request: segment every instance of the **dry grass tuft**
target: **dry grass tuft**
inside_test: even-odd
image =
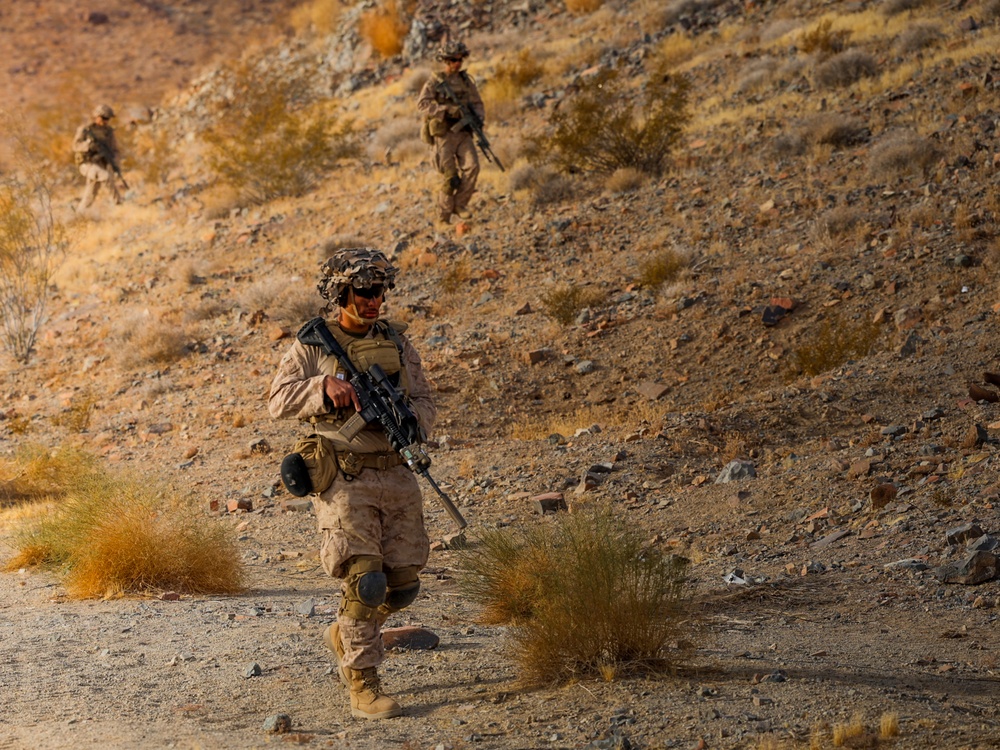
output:
[[[835,148],[843,148],[866,142],[871,134],[864,123],[855,118],[835,113],[820,113],[805,120],[800,129],[801,135],[809,141],[816,144],[829,145]]]
[[[143,593],[153,590],[172,590],[191,593],[236,593],[243,590],[244,573],[238,550],[229,530],[208,521],[145,478],[107,474],[88,465],[88,471],[77,472],[71,481],[62,481],[63,496],[50,513],[37,523],[21,527],[14,535],[18,552],[8,564],[8,569],[30,566],[60,571],[71,594],[80,598],[108,597]]]
[[[613,194],[622,194],[635,192],[642,188],[646,182],[646,177],[643,173],[636,169],[631,167],[626,167],[617,170],[607,177],[604,187],[606,191]]]
[[[814,75],[817,86],[824,88],[847,87],[863,78],[876,76],[878,68],[875,58],[869,53],[856,49],[850,49],[833,56],[817,65]]]
[[[496,67],[494,75],[484,87],[484,97],[488,91],[494,100],[503,101],[510,101],[516,99],[526,88],[539,80],[544,72],[544,68],[532,52],[528,49],[522,49],[511,59],[503,59]]]
[[[681,273],[688,265],[688,259],[686,255],[672,248],[663,248],[650,257],[640,263],[640,280],[643,286],[651,288],[659,287],[666,283],[671,283],[677,280]]]
[[[538,207],[550,205],[573,199],[575,192],[575,187],[572,178],[550,167],[540,167],[529,164],[520,164],[510,171],[508,184],[511,191],[527,190],[530,194],[533,205]]]
[[[943,152],[934,140],[912,133],[902,133],[888,136],[872,150],[869,165],[869,172],[874,178],[886,181],[909,175],[926,176],[943,156]]]
[[[569,325],[573,323],[577,315],[581,310],[598,304],[604,300],[604,293],[599,289],[567,284],[549,288],[541,296],[541,302],[546,315],[561,325]]]
[[[515,532],[502,529],[484,531],[477,547],[463,554],[463,588],[481,606],[489,622],[510,623],[513,648],[526,684],[552,684],[590,676],[605,678],[637,671],[661,670],[666,666],[664,646],[677,630],[683,606],[683,590],[686,561],[647,547],[642,535],[619,520],[609,508],[558,517],[553,524],[526,527]]]
[[[363,14],[359,22],[359,34],[384,58],[390,58],[402,52],[404,40],[409,30],[409,24],[405,10],[397,0],[386,0],[375,8]]]
[[[93,393],[87,389],[83,389],[73,397],[71,404],[60,414],[52,417],[53,424],[64,427],[73,433],[79,434],[86,432],[89,426],[91,415],[97,400]]]
[[[880,721],[879,736],[882,739],[890,739],[899,735],[900,731],[899,722],[899,718],[897,714],[892,712],[887,712],[881,715]]]
[[[867,356],[874,350],[881,333],[880,327],[869,315],[857,320],[846,320],[835,313],[821,322],[817,328],[811,328],[804,333],[809,339],[793,352],[793,362],[799,373],[811,376],[831,370],[852,359]]]
[[[117,322],[110,336],[119,363],[126,368],[137,368],[148,365],[165,365],[177,361],[188,353],[188,338],[186,332],[175,325],[154,318],[147,312],[135,312],[130,315],[125,315]]]
[[[936,45],[945,39],[945,35],[937,24],[927,23],[918,23],[906,28],[900,35],[895,44],[896,49],[905,54],[911,54]]]
[[[843,51],[849,36],[849,32],[845,30],[833,30],[831,19],[822,19],[815,25],[804,31],[799,40],[798,46],[805,54],[816,55],[822,59]]]
[[[52,450],[38,444],[28,444],[17,450],[13,457],[0,460],[0,508],[50,497],[61,497],[68,488],[93,471],[94,458],[75,448],[64,446]]]

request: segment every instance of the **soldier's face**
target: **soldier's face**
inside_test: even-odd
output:
[[[374,322],[378,318],[381,306],[384,300],[384,287],[380,285],[375,285],[367,289],[356,289],[352,287],[349,296],[349,304],[353,306],[356,313],[362,320]]]
[[[444,61],[446,71],[449,73],[453,73],[457,72],[461,69],[463,60],[459,59],[453,59],[449,60]]]

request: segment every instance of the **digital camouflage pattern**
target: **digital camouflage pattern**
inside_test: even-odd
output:
[[[446,41],[439,49],[436,55],[436,59],[440,61],[451,60],[462,60],[468,57],[470,53],[466,45],[460,41]]]
[[[92,204],[102,186],[107,186],[114,204],[119,204],[123,201],[114,177],[114,169],[119,163],[120,156],[114,130],[110,125],[93,122],[79,126],[75,134],[72,146],[73,155],[80,172],[87,180],[78,208],[80,210],[85,209]],[[114,112],[106,105],[100,105],[94,112],[94,117],[108,117],[103,112]]]

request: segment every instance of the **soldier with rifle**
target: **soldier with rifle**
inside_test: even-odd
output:
[[[116,206],[122,202],[122,197],[116,184],[115,177],[121,180],[124,187],[128,189],[119,165],[119,153],[114,131],[109,122],[115,115],[111,107],[102,103],[93,110],[93,122],[82,125],[76,132],[72,147],[75,162],[78,166],[80,173],[88,180],[77,209],[82,211],[92,204],[101,186],[106,184]]]
[[[483,131],[485,108],[475,83],[462,66],[469,53],[465,43],[448,41],[442,46],[436,56],[444,65],[444,70],[433,74],[422,89],[417,106],[423,117],[421,133],[424,141],[434,146],[433,163],[442,178],[438,199],[439,221],[449,224],[453,214],[465,219],[471,217],[469,202],[475,190],[480,168],[476,147],[477,142],[488,160],[503,168],[492,151]]]
[[[420,588],[419,573],[428,561],[429,541],[424,525],[421,491],[414,473],[420,473],[447,499],[426,472],[430,462],[421,444],[437,413],[417,351],[404,333],[407,325],[379,318],[387,290],[393,288],[397,270],[383,253],[371,248],[340,249],[325,262],[318,292],[337,313],[328,320],[319,317],[306,323],[281,361],[270,388],[269,411],[273,418],[296,418],[308,423],[311,432],[282,463],[282,478],[293,495],[312,493],[321,539],[320,560],[327,573],[341,580],[341,599],[337,619],[323,634],[337,661],[340,681],[349,689],[351,715],[367,719],[397,717],[403,712],[398,702],[383,692],[377,669],[385,657],[380,631],[389,616],[415,602]],[[448,500],[447,507],[461,527],[466,522]]]

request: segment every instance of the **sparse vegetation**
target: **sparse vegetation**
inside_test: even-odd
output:
[[[624,167],[632,167],[648,174],[659,175],[665,169],[667,156],[677,142],[688,119],[686,108],[690,84],[684,77],[657,72],[651,75],[641,104],[634,103],[619,70],[605,70],[598,74],[587,88],[554,113],[551,119],[552,131],[535,139],[536,150],[548,155],[559,168],[567,172],[593,172],[607,174]]]
[[[907,27],[900,35],[896,43],[897,50],[905,54],[911,54],[928,48],[942,41],[945,37],[938,25],[929,23],[918,23]]]
[[[359,33],[382,57],[387,58],[397,55],[402,51],[405,38],[409,30],[408,13],[398,0],[384,0],[378,5],[361,16],[359,24]]]
[[[52,293],[50,282],[64,256],[66,232],[54,216],[50,192],[42,174],[34,170],[28,149],[22,142],[19,146],[23,171],[0,174],[0,339],[8,353],[21,363],[27,363],[33,354],[38,334],[45,320],[47,307]],[[0,123],[11,123],[10,118],[4,115]]]
[[[615,517],[609,509],[598,509],[560,517],[552,525],[530,526],[514,532],[502,529],[485,531],[477,548],[463,555],[463,586],[471,598],[482,604],[486,621],[510,624],[515,653],[521,668],[521,677],[527,684],[551,684],[587,676],[605,677],[667,667],[665,648],[668,639],[676,633],[681,612],[686,560],[666,556],[645,544],[639,533]]]
[[[663,248],[645,260],[640,265],[640,280],[643,286],[653,288],[659,287],[666,283],[671,283],[676,280],[682,271],[687,267],[688,261],[685,255],[672,248]]]
[[[220,118],[214,128],[204,133],[210,164],[222,180],[236,189],[249,202],[262,203],[283,196],[298,196],[308,191],[338,160],[357,154],[357,147],[352,138],[352,126],[349,121],[339,122],[331,113],[309,108],[301,101],[303,84],[296,85],[277,77],[268,77],[256,70],[251,63],[243,63],[231,73],[232,106],[226,117]]]
[[[878,71],[876,60],[871,54],[859,49],[850,49],[833,56],[818,65],[815,71],[815,78],[817,85],[824,88],[845,87],[850,85],[865,77],[870,77],[876,75]]]
[[[621,194],[634,192],[640,189],[646,183],[646,176],[638,170],[632,167],[623,167],[610,174],[605,182],[605,188],[609,193],[616,194]]]
[[[52,422],[58,426],[63,426],[71,432],[77,434],[86,432],[89,426],[92,412],[98,400],[89,390],[85,389],[74,395],[70,404],[64,412],[53,417]]]
[[[185,331],[165,321],[155,318],[145,312],[137,312],[123,316],[117,323],[111,337],[116,344],[115,351],[121,365],[128,368],[139,367],[151,364],[168,364],[182,358],[187,352],[188,339]]]
[[[600,8],[603,4],[603,0],[564,0],[567,10],[576,14],[583,14],[592,13]]]
[[[324,36],[333,33],[337,28],[343,9],[343,0],[310,0],[292,9],[290,16],[290,23],[298,32],[310,32],[318,36]]]
[[[801,131],[804,137],[813,143],[833,146],[835,148],[843,148],[865,142],[869,136],[869,131],[864,124],[855,118],[833,113],[822,113],[809,118],[802,124]]]
[[[842,29],[833,31],[831,19],[822,19],[815,25],[803,32],[799,41],[799,47],[805,54],[815,54],[821,59],[825,58],[843,51],[849,36],[849,32]]]
[[[872,151],[868,169],[873,177],[886,181],[908,175],[924,176],[933,168],[942,157],[942,151],[933,140],[912,133],[897,133],[884,138]]]
[[[867,316],[854,320],[848,320],[836,314],[833,314],[821,321],[818,327],[810,327],[806,332],[808,340],[796,349],[793,356],[794,364],[800,373],[811,376],[831,370],[854,358],[865,357],[873,351],[881,333],[880,326]]]
[[[154,589],[201,593],[236,593],[243,589],[243,570],[236,544],[228,529],[212,524],[147,478],[113,475],[86,464],[88,471],[79,471],[50,488],[60,493],[53,510],[40,521],[22,528],[16,535],[17,552],[7,568],[37,567],[59,571],[73,596],[88,598],[140,594]]]
[[[885,0],[880,6],[881,12],[886,16],[892,16],[907,12],[911,12],[920,8],[927,4],[928,0]]]
[[[595,305],[604,299],[603,293],[596,289],[573,285],[558,285],[550,288],[541,295],[541,300],[545,314],[562,325],[570,325],[581,310]]]

